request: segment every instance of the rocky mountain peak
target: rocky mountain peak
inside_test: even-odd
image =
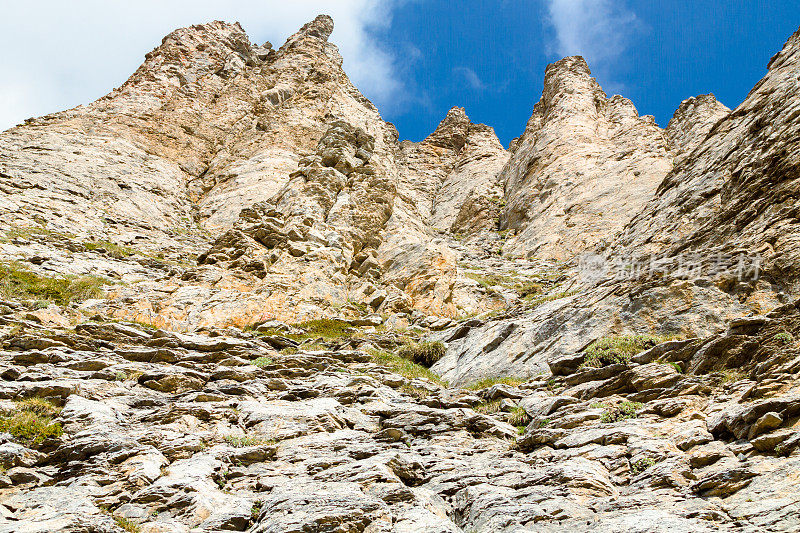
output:
[[[453,107],[448,112],[443,120],[439,123],[437,127],[423,142],[444,148],[449,148],[458,151],[463,147],[469,134],[472,123],[466,114],[465,109],[460,107]]]
[[[674,150],[681,153],[688,154],[701,142],[717,121],[728,115],[731,110],[716,100],[713,94],[707,94],[688,98],[681,102],[667,126],[665,131],[667,136],[674,145]]]

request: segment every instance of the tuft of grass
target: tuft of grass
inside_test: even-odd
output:
[[[109,241],[88,241],[82,243],[83,248],[88,251],[92,251],[105,252],[106,255],[118,259],[122,259],[138,253],[132,248],[114,243]]]
[[[525,297],[527,306],[531,308],[536,307],[544,303],[564,298],[575,295],[579,291],[563,291],[545,295],[538,295],[532,294]]]
[[[0,264],[0,293],[4,298],[41,300],[62,305],[66,305],[74,301],[81,301],[91,298],[96,298],[102,295],[101,287],[109,282],[105,279],[95,276],[89,276],[58,278],[50,278],[41,276],[26,269],[18,262]]]
[[[547,418],[540,420],[537,425],[539,428],[543,428],[547,427],[552,423],[551,419]]]
[[[481,403],[475,406],[474,411],[484,414],[494,414],[500,411],[501,400],[493,400],[493,401]]]
[[[519,407],[514,407],[511,411],[508,416],[508,423],[514,426],[522,426],[524,427],[531,422],[531,418],[523,408]]]
[[[425,389],[420,387],[416,387],[409,384],[405,384],[400,387],[401,391],[417,399],[423,399],[429,396],[430,392]]]
[[[536,282],[525,282],[519,287],[518,291],[519,295],[523,298],[530,299],[542,293],[544,289],[543,284]]]
[[[387,367],[394,372],[408,379],[420,378],[427,379],[445,387],[447,386],[447,382],[443,380],[431,370],[402,357],[382,350],[370,350],[369,352],[374,363]]]
[[[479,390],[487,388],[497,384],[503,384],[516,387],[528,380],[520,377],[510,376],[506,376],[504,377],[488,377],[471,383],[464,387],[465,389],[472,390]]]
[[[779,332],[773,336],[773,340],[777,343],[783,345],[789,345],[794,342],[794,338],[790,333],[786,332]]]
[[[401,347],[397,352],[399,356],[412,361],[425,367],[429,368],[445,355],[446,349],[442,342],[437,341],[435,342],[424,342],[420,343],[412,342]]]
[[[627,336],[614,336],[602,338],[592,343],[586,348],[584,360],[581,366],[599,368],[614,364],[630,364],[631,357],[666,340],[665,337],[649,335],[629,335]]]
[[[263,501],[255,501],[252,506],[250,512],[250,517],[253,522],[257,520],[261,512],[263,505]]]
[[[269,365],[273,363],[272,359],[265,357],[261,356],[263,357],[259,357],[253,361],[251,362],[256,366],[262,368]]]
[[[719,372],[722,379],[720,383],[732,383],[746,379],[748,377],[747,373],[737,369],[724,369]]]
[[[644,458],[637,461],[631,465],[631,470],[635,476],[643,472],[652,466],[656,464],[657,461],[653,458]]]
[[[353,327],[348,323],[341,320],[333,319],[315,319],[294,325],[306,331],[304,333],[297,335],[286,334],[286,337],[298,340],[302,340],[321,337],[325,339],[333,339],[350,336],[353,331]]]
[[[15,404],[16,409],[25,411],[29,411],[43,416],[54,417],[62,410],[51,402],[43,398],[35,397],[25,399],[16,401]]]
[[[274,444],[275,440],[270,440],[255,436],[246,435],[242,436],[234,435],[225,435],[225,440],[231,447],[238,448],[270,444]]]
[[[0,416],[0,432],[7,432],[26,445],[35,445],[40,444],[50,437],[58,438],[64,433],[60,423],[51,420],[60,410],[48,401],[40,398],[32,398],[16,402],[13,410]]]
[[[140,526],[124,517],[114,516],[113,518],[116,523],[120,528],[129,533],[140,533]]]
[[[493,287],[498,286],[509,288],[516,286],[516,281],[513,277],[494,274],[480,274],[471,272],[467,272],[464,276],[475,281],[481,286],[490,292],[494,291]]]
[[[637,418],[638,414],[638,410],[644,405],[641,403],[628,401],[624,401],[614,407],[608,407],[601,417],[601,422],[606,423],[611,423],[627,419]]]

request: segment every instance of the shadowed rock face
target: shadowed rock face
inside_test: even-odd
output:
[[[621,96],[606,97],[581,57],[565,58],[547,68],[544,90],[523,135],[506,151],[489,126],[472,123],[463,108],[453,107],[426,140],[399,142],[396,130],[348,80],[331,37],[333,20],[321,14],[279,47],[252,44],[239,25],[216,22],[179,29],[167,36],[124,85],[92,104],[29,121],[0,135],[0,533],[23,531],[251,531],[449,531],[797,531],[800,465],[800,313],[798,203],[800,171],[800,31],[770,62],[768,74],[733,112],[707,94],[683,101],[664,131]]]

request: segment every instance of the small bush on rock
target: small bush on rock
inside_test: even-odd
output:
[[[38,398],[33,398],[18,402],[12,411],[0,416],[0,432],[7,432],[26,445],[33,445],[40,444],[47,439],[53,437],[60,437],[63,433],[61,425],[52,421],[52,417],[58,413],[59,409],[46,400]]]
[[[652,458],[644,458],[637,461],[631,465],[631,470],[635,476],[643,472],[652,466],[656,464],[656,460]]]
[[[793,336],[787,332],[781,332],[774,335],[773,340],[779,344],[786,345],[793,344],[794,340]]]
[[[611,423],[627,419],[635,418],[638,416],[637,412],[643,405],[642,403],[636,402],[625,401],[615,406],[607,408],[601,417],[601,422],[606,423]]]
[[[101,287],[108,282],[102,278],[91,276],[60,278],[47,278],[29,271],[17,263],[0,264],[0,294],[7,298],[43,300],[61,305],[66,305],[74,301],[81,301],[92,298],[100,297],[102,294]]]
[[[443,343],[438,341],[434,342],[412,343],[402,346],[398,351],[398,355],[413,362],[429,368],[445,355],[446,349]]]
[[[633,356],[666,340],[662,337],[647,335],[631,335],[627,336],[617,336],[601,338],[586,347],[584,360],[582,367],[600,368],[614,364],[628,364]]]

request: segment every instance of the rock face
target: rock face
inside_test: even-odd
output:
[[[607,97],[591,74],[583,58],[577,56],[563,59],[547,67],[543,93],[500,178],[504,185],[507,201],[501,220],[501,228],[514,230],[516,234],[503,248],[510,255],[558,259],[567,259],[582,251],[609,240],[646,204],[672,166],[669,139],[650,116],[640,117],[631,101],[619,96]]]
[[[322,14],[277,48],[252,44],[240,26],[216,21],[170,33],[123,86],[89,105],[32,120],[0,136],[0,532],[391,531],[797,531],[800,500],[800,346],[800,30],[792,36],[743,103],[731,112],[709,94],[687,99],[663,130],[620,95],[607,98],[580,57],[564,58],[546,70],[544,91],[522,136],[506,151],[490,127],[474,123],[456,106],[422,142],[404,141],[349,81],[330,37],[334,22]]]

